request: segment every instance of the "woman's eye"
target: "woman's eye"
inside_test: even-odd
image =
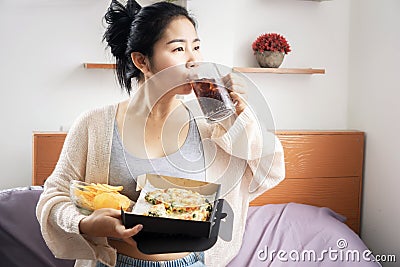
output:
[[[177,49],[176,47],[173,51],[175,52],[176,51],[184,51],[183,47],[179,47]]]
[[[195,48],[194,46],[194,50],[200,50],[200,46],[196,46]]]

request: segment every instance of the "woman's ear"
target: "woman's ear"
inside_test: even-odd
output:
[[[144,76],[148,76],[150,73],[150,67],[148,58],[139,52],[132,52],[131,54],[131,58],[134,64],[144,75]]]

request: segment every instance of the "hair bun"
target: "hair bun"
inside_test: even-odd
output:
[[[128,0],[126,6],[116,0],[112,0],[112,1],[104,17],[106,22],[108,25],[107,29],[104,34],[103,38],[111,49],[111,53],[118,58],[124,57],[127,45],[127,41],[130,31],[132,22],[139,11],[140,11],[141,7],[137,2]]]

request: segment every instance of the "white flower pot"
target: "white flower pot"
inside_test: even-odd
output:
[[[281,64],[283,61],[285,55],[283,52],[271,51],[265,51],[261,53],[258,51],[255,52],[256,59],[260,67],[269,68],[278,68]]]

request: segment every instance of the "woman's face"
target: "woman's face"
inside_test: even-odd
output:
[[[178,17],[170,22],[168,26],[167,26],[161,39],[156,42],[153,48],[153,55],[150,61],[150,70],[149,77],[167,68],[178,65],[181,67],[189,63],[203,60],[200,50],[200,41],[193,25],[186,17]],[[175,92],[178,93],[188,93],[192,90],[187,85],[179,89],[184,92]]]

